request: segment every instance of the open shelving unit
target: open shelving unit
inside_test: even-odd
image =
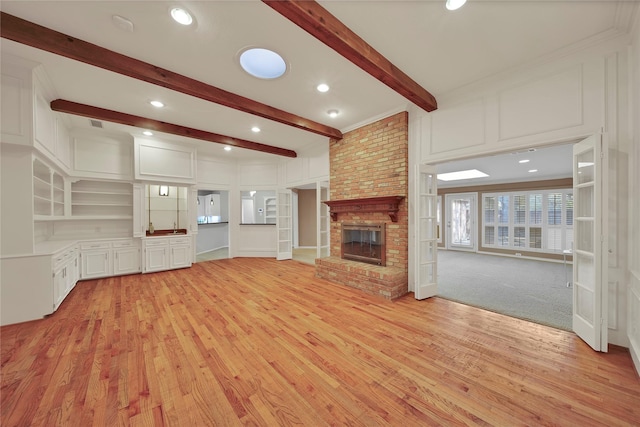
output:
[[[133,191],[132,184],[127,183],[109,182],[86,180],[79,180],[71,184],[71,219],[133,219]]]
[[[276,223],[277,208],[276,207],[276,198],[272,197],[268,197],[270,198],[265,198],[265,223],[274,224]]]
[[[40,220],[51,220],[63,218],[65,214],[65,199],[64,178],[59,174],[37,158],[34,158],[32,175],[33,185],[33,214],[35,219]]]

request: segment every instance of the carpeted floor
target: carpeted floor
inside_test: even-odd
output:
[[[561,263],[498,256],[456,251],[438,250],[438,296],[496,312],[565,330],[572,330],[572,288],[566,286],[567,276],[571,281],[571,265],[565,266]]]

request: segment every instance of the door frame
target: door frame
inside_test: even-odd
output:
[[[466,193],[448,193],[444,195],[444,210],[445,216],[444,227],[446,234],[444,237],[446,250],[455,250],[477,252],[478,248],[478,192],[468,192]],[[470,210],[471,229],[470,233],[472,242],[471,246],[459,245],[453,244],[451,237],[451,220],[452,210],[450,207],[450,201],[456,198],[469,198],[471,207]]]
[[[409,266],[409,290],[415,292],[422,280],[419,274],[419,254],[417,250],[419,213],[419,174],[410,174],[409,185],[409,194],[413,196],[409,201],[409,215],[410,241]],[[608,320],[607,311],[610,304],[608,300],[608,284],[607,280],[608,268],[607,255],[608,229],[606,220],[607,212],[604,208],[597,220],[602,223],[600,239],[603,245],[600,252],[600,258],[602,262],[601,277],[601,292],[596,296],[600,299],[598,304],[602,307],[600,315],[601,328],[600,333],[600,348],[593,347],[599,351],[607,351],[608,341]],[[525,148],[544,147],[561,144],[576,144],[594,135],[601,138],[603,147],[601,151],[603,154],[602,169],[596,185],[605,190],[608,182],[607,157],[607,135],[592,134],[575,137],[570,140],[559,140],[530,144]],[[413,163],[412,169],[420,171],[420,167],[469,158],[469,156],[453,156],[440,159],[436,162],[430,163],[419,161]],[[518,147],[513,147],[509,150],[497,149],[484,151],[481,156],[486,156],[510,151]],[[574,242],[579,238],[574,232]],[[575,284],[575,276],[572,280]],[[414,249],[413,254],[410,248]]]

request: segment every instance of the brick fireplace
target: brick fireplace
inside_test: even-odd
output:
[[[357,288],[367,293],[389,299],[393,299],[408,293],[408,217],[407,208],[408,182],[408,113],[402,112],[346,133],[342,140],[330,140],[330,197],[329,204],[332,217],[330,235],[332,256],[316,259],[316,276],[341,284]],[[343,224],[385,225],[385,266],[341,258]]]

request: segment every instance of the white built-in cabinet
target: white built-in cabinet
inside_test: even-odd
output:
[[[143,272],[146,273],[167,270],[169,269],[169,242],[168,238],[153,238],[149,239],[143,239],[143,248],[145,256],[145,263],[143,267]]]
[[[75,245],[58,253],[53,256],[53,311],[57,310],[64,299],[70,292],[76,284],[79,279],[78,247]]]
[[[0,324],[4,325],[39,319],[56,311],[62,302],[75,286],[79,278],[78,244],[70,244],[61,242],[44,245],[41,252],[26,256],[16,256],[4,257],[0,259],[0,271],[2,271],[2,280],[0,304]]]
[[[113,263],[113,275],[119,275],[132,274],[141,272],[142,267],[141,260],[141,250],[139,241],[131,239],[124,241],[117,241],[112,243]]]
[[[143,243],[144,258],[143,273],[153,272],[181,268],[190,267],[192,263],[192,257],[191,236],[182,235],[178,236],[153,237],[142,239]]]
[[[172,143],[152,139],[138,138],[134,138],[134,166],[135,180],[155,181],[185,184],[196,184],[197,180],[196,169],[196,147]]]
[[[141,272],[141,254],[140,243],[138,239],[122,239],[118,240],[84,241],[80,243],[81,271],[80,276],[81,280],[129,274],[133,274]]]

